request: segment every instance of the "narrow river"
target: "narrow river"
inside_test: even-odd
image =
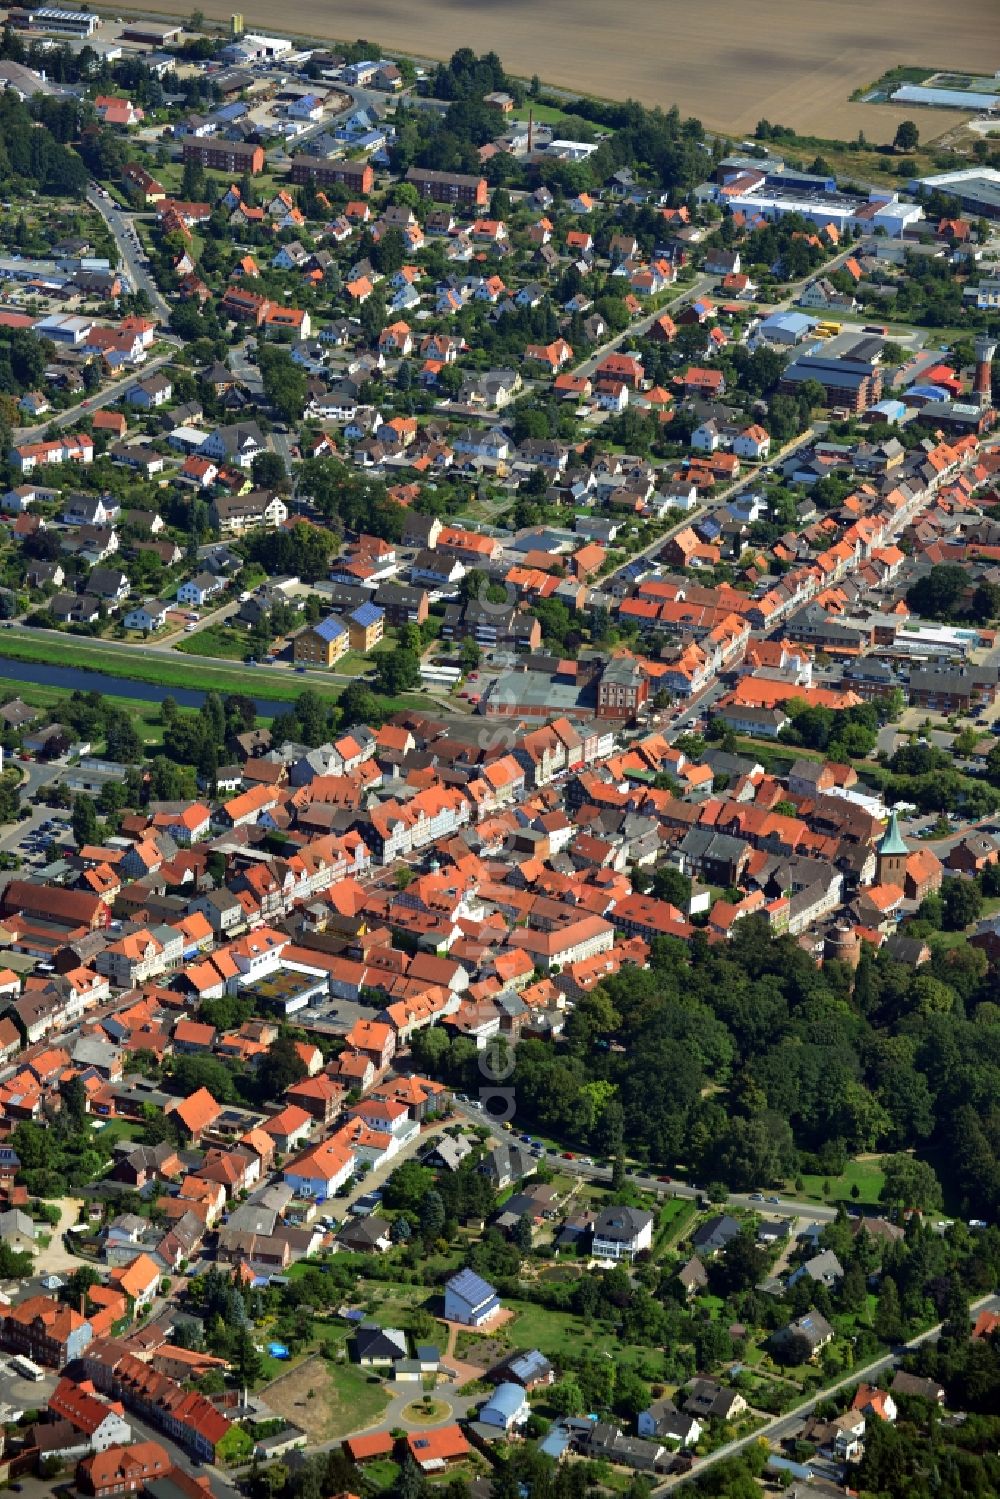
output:
[[[47,664],[23,662],[3,657],[0,661],[0,678],[35,685],[60,688],[67,691],[96,692],[136,700],[158,703],[171,696],[180,707],[198,708],[205,701],[205,691],[143,683],[131,679],[77,667],[60,667]],[[270,718],[290,710],[292,704],[268,698],[257,698],[248,690],[247,695],[252,697],[259,715]]]

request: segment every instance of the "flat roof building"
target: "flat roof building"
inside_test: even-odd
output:
[[[928,192],[939,191],[957,199],[962,211],[990,219],[1000,219],[1000,169],[989,167],[974,167],[934,175],[923,178],[915,185],[917,189]]]

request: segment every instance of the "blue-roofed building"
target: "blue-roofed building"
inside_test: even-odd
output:
[[[538,1445],[538,1450],[558,1461],[575,1444],[581,1451],[585,1451],[598,1423],[596,1414],[584,1417],[565,1417],[555,1421],[547,1434]]]
[[[950,392],[942,386],[931,384],[916,384],[911,386],[907,392],[908,398],[912,398],[927,402],[944,401],[950,399]]]
[[[558,1462],[570,1447],[573,1440],[573,1431],[561,1423],[555,1423],[538,1444],[538,1451]]]
[[[233,123],[242,118],[248,111],[249,105],[245,102],[238,100],[220,107],[214,111],[213,118],[225,124]]]
[[[539,1386],[551,1384],[555,1377],[555,1372],[551,1363],[538,1349],[517,1351],[506,1359],[503,1366],[503,1374],[529,1391]]]
[[[530,1412],[530,1406],[522,1386],[512,1382],[506,1382],[497,1387],[478,1413],[478,1419],[481,1424],[494,1427],[506,1433],[526,1423]]]
[[[868,416],[873,419],[880,419],[889,424],[897,424],[905,418],[907,408],[902,400],[887,398],[880,401],[870,408]]]
[[[471,1269],[465,1268],[454,1275],[445,1285],[445,1319],[477,1328],[489,1321],[500,1309],[500,1300],[494,1288]]]
[[[366,652],[371,650],[383,639],[385,611],[370,601],[365,601],[348,616],[350,649]]]
[[[816,325],[817,320],[804,313],[788,312],[780,312],[770,316],[761,323],[758,332],[759,336],[774,344],[795,345],[807,336]]]
[[[301,631],[293,640],[293,661],[297,664],[331,667],[347,652],[349,645],[349,628],[339,616],[332,614],[325,619]]]

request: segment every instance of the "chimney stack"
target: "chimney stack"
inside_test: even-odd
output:
[[[987,335],[982,335],[975,338],[975,354],[976,362],[973,389],[973,393],[980,398],[981,404],[986,405],[990,404],[992,383],[992,363],[996,350],[996,339]]]

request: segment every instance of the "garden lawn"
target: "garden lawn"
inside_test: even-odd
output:
[[[400,1473],[399,1465],[391,1459],[381,1459],[373,1461],[366,1462],[364,1468],[364,1476],[366,1484],[379,1491],[394,1488]]]
[[[678,1197],[668,1198],[659,1210],[653,1245],[653,1257],[657,1258],[667,1249],[679,1242],[698,1213],[696,1205],[691,1201]]]
[[[247,632],[240,632],[223,624],[209,626],[177,641],[174,648],[182,653],[196,656],[219,657],[239,661],[253,649]]]
[[[353,1300],[354,1304],[364,1306],[370,1302],[375,1304],[375,1314],[382,1325],[389,1326],[398,1325],[400,1319],[416,1308],[421,1307],[431,1299],[432,1293],[426,1286],[420,1285],[413,1286],[375,1281],[363,1281],[358,1284]]]
[[[804,1175],[804,1196],[813,1200],[832,1203],[843,1202],[848,1206],[852,1203],[877,1207],[884,1179],[879,1157],[850,1160],[841,1176]],[[829,1184],[829,1195],[825,1196],[823,1192],[824,1181]],[[852,1190],[855,1186],[859,1189],[856,1196]]]
[[[505,1298],[505,1305],[517,1313],[516,1319],[502,1330],[509,1335],[514,1346],[520,1348],[537,1348],[557,1364],[567,1353],[606,1352],[620,1365],[635,1365],[656,1356],[656,1350],[652,1347],[620,1343],[612,1329],[595,1321],[589,1325],[570,1313]]]
[[[114,1145],[122,1141],[139,1140],[144,1132],[144,1127],[142,1123],[123,1120],[116,1120],[109,1123],[102,1129],[95,1131],[94,1135],[95,1141],[99,1143],[101,1148],[106,1150],[110,1153]]]

